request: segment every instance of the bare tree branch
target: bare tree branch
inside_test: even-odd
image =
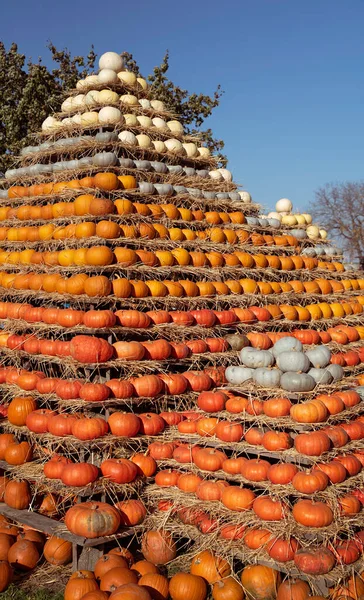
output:
[[[346,182],[335,184],[327,184],[316,191],[315,196],[315,203],[310,207],[314,218],[330,231],[335,240],[340,244],[351,260],[364,264],[364,182]]]

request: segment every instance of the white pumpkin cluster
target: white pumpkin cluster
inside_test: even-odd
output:
[[[138,77],[132,72],[123,70],[123,60],[121,56],[114,52],[106,52],[99,58],[99,73],[96,75],[92,75],[78,81],[76,85],[76,88],[81,91],[86,90],[99,85],[112,85],[118,83],[122,83],[127,86],[135,86],[146,91],[148,85],[145,79]]]
[[[279,220],[281,224],[293,227],[297,225],[307,226],[305,230],[301,230],[301,237],[295,235],[297,234],[292,232],[291,233],[300,239],[305,239],[306,237],[311,240],[320,240],[318,239],[326,240],[328,235],[326,230],[317,226],[312,224],[312,216],[308,213],[292,213],[293,206],[291,201],[287,198],[283,198],[278,200],[275,206],[276,211],[268,213],[268,217],[274,218]]]
[[[225,371],[225,375],[228,382],[234,385],[239,385],[248,381],[252,381],[260,386],[268,388],[279,388],[288,392],[310,392],[319,384],[328,384],[341,379],[344,375],[343,369],[340,365],[330,364],[331,353],[328,347],[324,345],[317,345],[304,352],[302,343],[295,338],[286,336],[280,339],[268,350],[262,350],[248,346],[241,349],[239,353],[239,359],[243,366],[229,366]]]

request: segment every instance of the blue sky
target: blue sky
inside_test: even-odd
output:
[[[220,106],[208,122],[217,136],[225,140],[230,167],[236,181],[250,191],[255,201],[271,208],[279,197],[289,197],[297,209],[307,209],[316,189],[327,182],[359,179],[363,178],[364,96],[364,39],[363,35],[364,5],[363,0],[240,0],[210,1],[142,0],[133,2],[122,0],[65,0],[57,5],[49,0],[17,0],[3,4],[1,14],[1,38],[7,47],[13,40],[18,43],[20,51],[35,59],[40,55],[47,64],[50,57],[45,45],[49,39],[59,47],[68,47],[73,54],[86,54],[92,42],[98,54],[108,50],[132,52],[146,75],[158,63],[168,47],[170,52],[171,76],[181,86],[196,92],[212,93],[219,82],[225,91]]]

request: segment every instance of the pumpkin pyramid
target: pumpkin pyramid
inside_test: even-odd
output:
[[[360,383],[363,327],[364,283],[360,273],[346,271],[337,250],[326,239],[326,232],[311,224],[310,215],[292,215],[289,200],[280,200],[275,213],[263,217],[247,192],[238,190],[228,169],[221,168],[196,136],[186,135],[180,122],[149,90],[146,81],[125,70],[119,55],[108,52],[100,58],[100,73],[80,81],[63,103],[62,112],[45,119],[36,145],[23,149],[19,167],[8,171],[0,195],[0,280],[2,410],[0,456],[5,473],[0,513],[16,515],[20,523],[29,518],[28,508],[59,521],[59,535],[104,541],[147,527],[162,528],[190,542],[193,554],[207,548],[223,554],[235,565],[259,564],[309,581],[312,590],[323,590],[360,566],[363,543],[362,482],[364,424]],[[250,586],[247,571],[241,580],[252,598],[261,598]],[[195,574],[204,574],[202,559],[193,566]],[[74,496],[83,501],[73,506]]]

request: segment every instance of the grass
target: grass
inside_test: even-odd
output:
[[[39,589],[32,592],[31,590],[25,591],[20,589],[14,585],[10,585],[6,591],[1,594],[1,600],[63,600],[63,592],[54,593],[49,591],[45,589]]]

